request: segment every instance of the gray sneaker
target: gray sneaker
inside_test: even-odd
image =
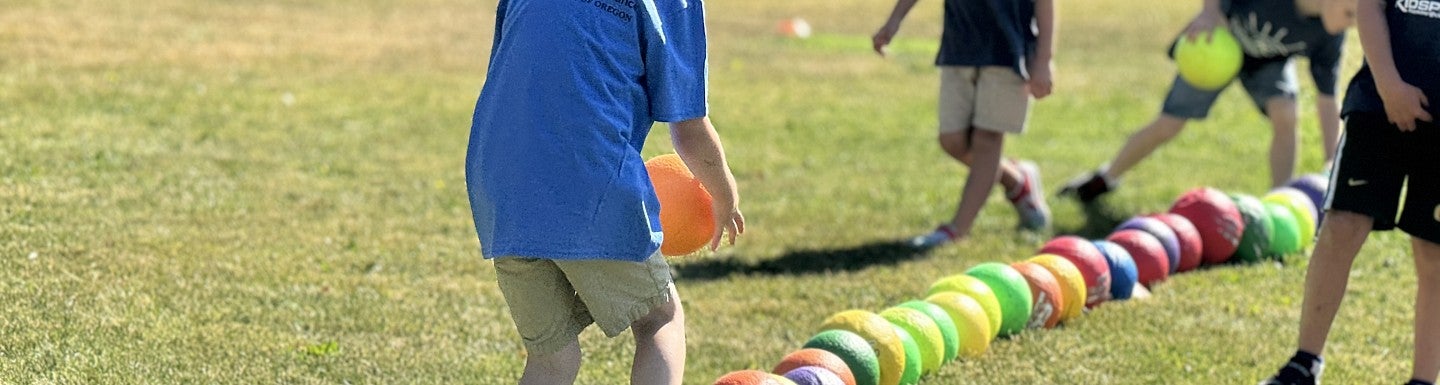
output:
[[[910,241],[910,245],[917,249],[928,249],[941,246],[953,242],[957,237],[953,230],[949,224],[942,224],[929,233],[917,236]]]
[[[1023,177],[1020,193],[1011,200],[1020,218],[1019,227],[1028,230],[1043,230],[1049,228],[1051,221],[1051,212],[1044,199],[1042,182],[1038,167],[1033,161],[1021,160],[1016,163]]]

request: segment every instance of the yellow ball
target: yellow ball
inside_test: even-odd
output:
[[[937,280],[928,290],[927,296],[945,292],[952,292],[961,293],[969,296],[980,304],[989,323],[990,339],[998,336],[1003,316],[999,302],[993,290],[983,281],[975,277],[964,274],[957,274]]]
[[[1213,91],[1223,88],[1237,75],[1243,63],[1244,53],[1238,42],[1223,24],[1213,29],[1213,37],[1208,41],[1205,33],[1192,40],[1186,36],[1182,36],[1175,46],[1173,54],[1181,78],[1197,89]]]
[[[894,326],[884,318],[871,312],[851,309],[834,314],[821,325],[820,330],[844,330],[857,334],[866,340],[875,351],[880,366],[880,380],[879,385],[898,385],[906,367],[904,345],[894,330]]]
[[[1029,259],[1029,261],[1038,264],[1051,272],[1059,282],[1063,293],[1064,304],[1061,315],[1061,322],[1065,322],[1082,315],[1087,295],[1087,290],[1082,273],[1072,262],[1060,256],[1052,254],[1040,254]]]
[[[922,373],[927,375],[933,373],[940,367],[945,354],[944,337],[939,328],[929,316],[918,310],[907,308],[893,307],[880,312],[881,316],[910,334],[921,354]]]
[[[955,323],[960,341],[959,355],[963,357],[972,358],[980,356],[987,350],[990,343],[996,334],[992,332],[986,311],[978,301],[968,295],[956,292],[942,292],[927,297],[926,301],[934,304],[946,311]],[[994,308],[998,311],[998,305]]]

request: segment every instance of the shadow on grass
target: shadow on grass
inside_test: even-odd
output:
[[[1077,228],[1056,228],[1055,235],[1074,235],[1089,239],[1102,239],[1108,236],[1124,220],[1134,215],[1121,212],[1105,203],[1102,199],[1091,203],[1081,205],[1085,218],[1084,224]]]
[[[674,269],[678,279],[691,280],[714,280],[738,274],[789,275],[796,275],[843,271],[855,271],[878,265],[893,265],[901,262],[918,258],[928,254],[929,249],[917,249],[905,242],[887,240],[843,248],[794,250],[773,259],[753,262],[740,261],[735,258],[727,258],[694,263],[676,264]]]

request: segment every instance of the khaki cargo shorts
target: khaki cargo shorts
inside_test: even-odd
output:
[[[975,128],[996,132],[1016,134],[1023,132],[1026,125],[1031,99],[1024,79],[1010,67],[990,66],[979,67],[967,66],[941,66],[940,92],[938,109],[940,134],[960,132]]]
[[[609,337],[615,337],[658,306],[672,300],[669,295],[672,282],[669,266],[658,252],[643,262],[604,260],[557,260],[519,257],[503,257],[494,259],[498,284],[527,350],[532,354],[548,354],[556,352],[578,340],[579,333],[593,322]]]

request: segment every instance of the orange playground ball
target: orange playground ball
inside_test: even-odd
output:
[[[668,154],[655,157],[646,162],[646,168],[661,206],[659,215],[663,232],[662,253],[667,256],[674,256],[691,254],[706,245],[714,235],[715,227],[711,196],[694,176],[677,154]]]

